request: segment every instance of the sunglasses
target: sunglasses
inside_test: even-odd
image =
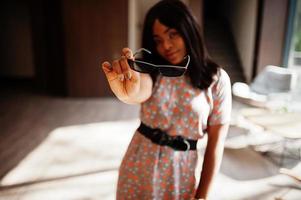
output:
[[[167,65],[158,65],[143,61],[144,60],[136,56],[143,52],[144,52],[150,55],[151,53],[150,51],[144,48],[140,48],[134,55],[135,60],[128,59],[128,63],[131,69],[138,72],[143,73],[148,73],[159,72],[161,75],[171,77],[175,77],[182,76],[186,71],[188,67],[190,60],[190,56],[188,55],[184,57],[183,62],[183,63],[187,63],[183,66]]]

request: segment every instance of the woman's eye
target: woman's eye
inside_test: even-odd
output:
[[[157,39],[154,39],[155,44],[157,45],[161,44],[161,40]]]
[[[178,32],[174,31],[173,31],[169,33],[169,38],[173,39],[174,38],[178,36],[180,34]]]

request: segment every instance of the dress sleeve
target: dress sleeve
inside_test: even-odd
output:
[[[229,123],[231,119],[232,102],[231,85],[230,79],[227,73],[222,69],[219,72],[218,78],[216,82],[212,85],[212,95],[213,107],[208,119],[208,125],[215,125]]]

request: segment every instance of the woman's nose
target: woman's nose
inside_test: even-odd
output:
[[[172,45],[172,42],[169,40],[165,40],[163,43],[163,47],[166,51],[167,50],[171,49]]]

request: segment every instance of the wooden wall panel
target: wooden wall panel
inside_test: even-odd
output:
[[[90,0],[66,0],[62,2],[62,10],[64,33],[65,47],[65,56],[67,75],[67,84],[68,96],[78,96],[82,97],[101,96],[111,96],[112,94],[99,64],[105,60],[111,61],[114,57],[119,56],[121,49],[127,45],[127,13],[128,9],[127,4],[127,0],[112,0],[108,1]]]

